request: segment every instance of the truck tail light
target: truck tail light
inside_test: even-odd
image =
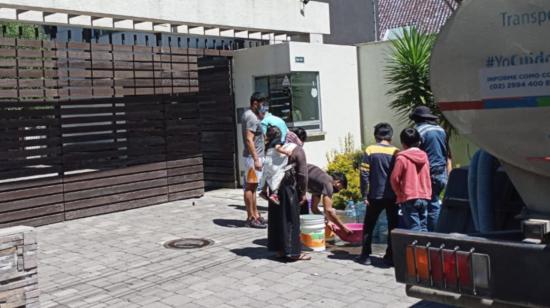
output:
[[[418,278],[421,282],[425,282],[429,281],[429,274],[428,247],[416,246],[415,249],[415,261],[417,272]]]
[[[442,252],[443,256],[443,266],[444,270],[445,282],[447,288],[453,288],[453,289],[457,287],[457,283],[456,262],[455,251],[449,250],[444,249]]]
[[[441,249],[435,248],[431,248],[430,246],[429,250],[430,262],[430,270],[432,278],[432,282],[434,286],[442,287],[444,278],[443,275],[443,264],[441,252]]]
[[[469,290],[473,289],[472,271],[471,262],[471,257],[472,253],[470,252],[459,251],[456,255],[457,257],[457,261],[458,277],[460,288],[470,289]]]
[[[458,246],[454,250],[444,249],[442,244],[440,248],[432,247],[430,243],[425,246],[417,245],[416,240],[411,244],[406,247],[406,255],[407,275],[409,282],[415,284],[417,283],[447,290],[478,294],[479,289],[489,290],[491,278],[490,267],[490,256],[485,254],[474,253],[474,249],[467,251],[461,251]]]
[[[413,279],[416,279],[416,270],[414,252],[414,246],[410,245],[406,247],[406,251],[407,272],[408,276]]]

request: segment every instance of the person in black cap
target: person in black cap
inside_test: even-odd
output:
[[[421,138],[421,143],[420,147],[428,155],[432,185],[432,197],[428,206],[428,231],[433,232],[436,228],[438,223],[441,205],[439,197],[446,185],[451,166],[451,158],[447,134],[443,128],[437,124],[438,117],[432,113],[428,107],[424,106],[417,106],[410,115],[410,119],[415,122],[415,127],[420,134]]]

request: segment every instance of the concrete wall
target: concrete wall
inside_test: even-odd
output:
[[[168,22],[176,25],[181,24],[250,30],[261,30],[287,32],[313,33],[330,34],[329,13],[328,4],[312,1],[308,4],[304,14],[301,13],[302,3],[297,0],[174,0],[142,0],[124,1],[102,0],[0,0],[0,7],[27,9],[50,12],[58,12],[81,15],[104,17],[125,18],[149,21]]]
[[[237,108],[244,108],[248,106],[250,94],[254,91],[254,77],[287,73],[294,71],[312,71],[319,72],[320,84],[320,95],[322,132],[308,132],[317,135],[311,137],[305,146],[308,162],[324,167],[327,166],[326,153],[333,149],[339,149],[345,137],[348,133],[353,135],[356,146],[360,146],[359,90],[357,76],[357,61],[356,48],[351,46],[300,43],[292,42],[293,43],[265,46],[257,48],[236,51],[234,57],[234,84],[236,104]],[[237,125],[238,133],[238,155],[241,156],[243,145],[241,133],[241,126]],[[304,63],[295,63],[295,57],[304,57]]]
[[[236,51],[233,60],[233,80],[235,104],[236,108],[248,108],[251,94],[254,92],[254,77],[275,74],[282,74],[290,72],[289,53],[289,49],[287,44],[276,44]],[[239,183],[241,182],[243,161],[242,154],[244,146],[241,125],[237,122],[237,152],[236,154],[239,159],[238,173],[239,177]],[[241,121],[237,112],[236,120]]]
[[[388,59],[391,53],[391,41],[361,44],[358,47],[359,71],[360,79],[362,130],[363,135],[362,139],[362,143],[366,145],[374,142],[373,131],[373,126],[380,122],[387,122],[393,125],[394,131],[394,144],[400,146],[398,137],[401,130],[410,125],[407,119],[403,119],[388,107],[393,98],[386,93],[390,88],[385,79],[385,67]],[[451,146],[454,159],[454,165],[459,166],[468,165],[471,157],[478,147],[461,136],[454,136],[451,140]]]
[[[375,32],[375,17],[373,0],[319,0],[317,1],[329,3],[330,11],[330,21],[331,33],[328,35],[324,35],[324,42],[330,44],[354,45],[360,43],[374,41],[376,37]]]
[[[359,71],[359,78],[361,97],[362,132],[363,136],[362,141],[365,145],[374,142],[373,131],[373,127],[380,122],[389,122],[394,128],[396,137],[399,132],[407,126],[407,122],[397,116],[394,111],[388,107],[393,98],[386,94],[390,88],[385,79],[385,71],[386,61],[389,55],[391,46],[391,42],[378,42],[374,43],[363,44],[358,47]]]
[[[320,79],[320,92],[322,127],[324,140],[306,143],[305,147],[309,162],[323,167],[327,164],[326,153],[331,150],[340,148],[347,134],[352,134],[355,145],[359,150],[361,143],[361,128],[359,106],[359,93],[357,57],[357,49],[353,46],[326,45],[299,43],[290,43],[290,52],[291,71],[318,71]],[[295,57],[304,57],[304,63],[295,63]]]
[[[28,227],[20,226],[16,227],[0,229],[0,307],[40,307],[37,271],[37,251],[36,234],[33,227]]]

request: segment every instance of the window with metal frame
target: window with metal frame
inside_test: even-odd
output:
[[[269,96],[269,109],[272,114],[281,118],[286,122],[289,127],[301,127],[307,130],[314,131],[318,131],[322,129],[321,116],[320,97],[319,72],[294,72],[285,74],[255,77],[255,91],[262,92]]]

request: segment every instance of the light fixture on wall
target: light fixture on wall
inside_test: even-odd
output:
[[[300,11],[300,12],[304,17],[305,15],[305,8],[307,4],[308,4],[310,0],[300,0],[302,4]]]

